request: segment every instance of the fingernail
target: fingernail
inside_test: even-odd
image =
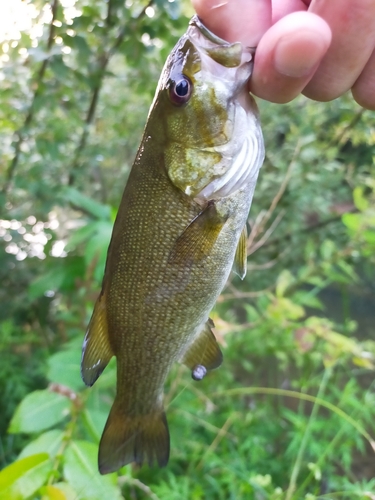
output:
[[[316,34],[311,32],[299,33],[298,39],[295,35],[281,38],[275,50],[274,59],[275,66],[278,72],[286,76],[297,78],[305,77],[311,74],[314,69],[325,53],[326,48],[324,43],[316,39]]]

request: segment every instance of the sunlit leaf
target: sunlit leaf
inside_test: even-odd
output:
[[[17,408],[15,413],[10,423],[9,432],[14,433],[22,432],[27,433],[39,432],[54,426],[63,420],[70,412],[71,402],[66,397],[48,390],[38,390],[27,395]]]
[[[58,488],[53,485],[47,485],[47,486],[42,487],[40,492],[43,496],[42,495],[43,500],[67,500],[66,496],[61,489]]]
[[[114,500],[121,499],[120,491],[116,484],[116,474],[111,474],[103,476],[98,473],[97,457],[98,449],[97,445],[84,441],[72,441],[64,454],[64,475],[68,482],[74,489],[79,494],[79,498],[90,498],[90,500],[101,500],[104,498],[110,498]]]
[[[361,186],[357,186],[353,191],[353,200],[355,205],[357,209],[361,211],[365,211],[369,206],[369,202],[364,196],[363,188]]]
[[[74,489],[67,483],[65,482],[58,482],[53,484],[53,488],[57,490],[63,494],[64,496],[64,500],[77,500],[78,496]]]
[[[6,500],[23,500],[30,497],[37,490],[41,487],[46,480],[52,467],[52,463],[49,459],[48,453],[40,453],[17,461],[0,471],[0,498]]]
[[[285,270],[278,276],[276,284],[276,293],[277,297],[283,297],[285,293],[289,286],[291,286],[295,280],[294,276],[292,274],[289,270]]]
[[[65,350],[57,353],[51,356],[48,361],[48,369],[47,376],[50,381],[56,383],[63,385],[75,391],[80,390],[84,388],[84,384],[81,378],[80,372],[81,352],[81,348],[78,350]]]
[[[52,430],[46,432],[42,434],[36,439],[28,444],[22,451],[19,456],[19,459],[23,458],[40,453],[47,453],[52,458],[56,456],[61,447],[63,441],[64,435],[63,431],[57,430]]]

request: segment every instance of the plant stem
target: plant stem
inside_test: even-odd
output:
[[[291,500],[296,488],[296,484],[301,467],[302,461],[311,432],[311,429],[319,408],[318,404],[315,402],[313,406],[299,450],[297,456],[292,472],[288,488],[286,495],[285,500]],[[325,371],[318,391],[317,398],[321,398],[323,396],[327,386],[328,381],[332,373],[332,369],[328,368]]]
[[[360,435],[364,437],[375,452],[375,439],[353,418],[340,408],[333,404],[316,396],[311,396],[311,395],[290,390],[276,388],[262,387],[246,387],[244,388],[231,389],[223,391],[218,391],[211,394],[212,398],[236,395],[263,394],[268,395],[285,396],[312,402],[316,405],[324,407],[331,411],[347,422],[358,431]]]

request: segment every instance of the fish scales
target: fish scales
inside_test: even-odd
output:
[[[111,472],[130,462],[166,465],[169,455],[169,433],[163,406],[163,388],[165,380],[174,362],[181,361],[191,369],[193,378],[199,380],[210,370],[221,365],[222,355],[211,329],[209,314],[228,277],[234,261],[236,271],[242,278],[246,271],[246,222],[258,173],[264,154],[262,136],[255,106],[245,87],[251,72],[252,52],[242,48],[240,44],[229,44],[210,33],[195,16],[186,34],[180,39],[167,61],[162,73],[137,156],[124,191],[109,247],[101,294],[97,300],[84,342],[82,361],[82,375],[86,385],[93,385],[113,355],[117,357],[117,388],[115,400],[108,418],[99,447],[99,469],[101,473]]]

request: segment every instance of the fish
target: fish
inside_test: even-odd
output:
[[[233,268],[242,279],[246,273],[246,223],[259,171],[264,159],[264,144],[257,106],[246,88],[253,67],[254,49],[243,47],[241,43],[228,43],[210,32],[195,15],[165,62],[148,116],[142,139],[121,200],[108,251],[101,292],[95,304],[83,343],[81,367],[82,378],[87,386],[92,386],[114,355],[117,362],[116,394],[99,444],[98,465],[100,474],[110,473],[129,463],[167,466],[170,452],[170,437],[163,402],[164,384],[173,364],[178,361],[190,368],[193,380],[200,381],[209,371],[221,366],[223,355],[213,332],[213,323],[209,315]]]

